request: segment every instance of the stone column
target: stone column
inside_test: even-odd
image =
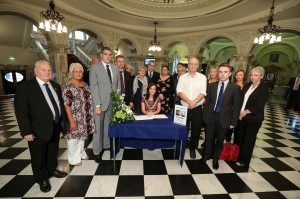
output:
[[[234,67],[234,71],[241,69],[245,71],[247,71],[249,60],[250,55],[249,57],[249,55],[235,54],[234,56],[236,59],[236,61],[232,67]]]
[[[63,83],[67,82],[68,78],[68,69],[67,52],[68,46],[66,45],[49,45],[45,48],[47,48],[49,56],[49,61],[52,67],[53,73],[53,80],[62,85]]]

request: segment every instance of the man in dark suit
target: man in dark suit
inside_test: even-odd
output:
[[[177,72],[172,75],[173,82],[177,79],[179,78],[179,71],[181,68],[185,68],[182,63],[178,63],[177,66]]]
[[[212,83],[208,85],[207,92],[206,101],[204,107],[204,121],[206,124],[207,133],[206,142],[205,156],[201,160],[202,162],[206,162],[206,160],[213,158],[213,167],[216,171],[219,167],[218,160],[222,149],[225,136],[228,129],[233,129],[237,124],[238,119],[240,111],[242,101],[242,97],[240,87],[233,83],[228,80],[231,75],[231,67],[227,64],[221,64],[218,69],[219,81]]]
[[[289,82],[289,96],[287,102],[286,108],[289,109],[293,108],[295,111],[299,111],[300,109],[300,73],[299,71],[296,77],[292,77]]]
[[[148,66],[148,70],[146,74],[146,75],[148,79],[148,86],[151,83],[157,84],[158,81],[160,77],[160,73],[156,72],[155,69],[155,65],[156,65],[155,61],[151,60],[150,62],[149,60]]]
[[[173,77],[175,74],[172,76],[174,79],[173,81],[174,83],[175,96],[174,97],[174,105],[181,105],[180,101],[181,101],[180,97],[178,96],[176,91],[178,82],[180,76],[186,73],[186,69],[185,68],[182,64],[178,64],[177,66],[177,70],[176,77]]]
[[[120,91],[122,95],[123,97],[124,95],[124,100],[127,106],[128,104],[132,109],[133,105],[133,90],[131,74],[125,70],[125,59],[123,55],[120,55],[116,56],[116,64],[119,70],[120,86]]]
[[[67,173],[57,170],[58,161],[57,160],[59,145],[60,133],[65,125],[65,119],[64,108],[61,89],[60,85],[53,81],[50,81],[52,73],[51,65],[46,61],[43,60],[36,62],[34,70],[36,77],[32,80],[23,83],[18,86],[16,90],[15,101],[15,113],[22,137],[28,141],[31,158],[31,164],[34,178],[36,183],[39,183],[40,189],[43,192],[48,192],[52,189],[49,181],[49,177],[56,177],[60,178],[65,177]]]

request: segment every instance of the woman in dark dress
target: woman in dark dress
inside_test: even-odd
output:
[[[138,72],[138,74],[135,78],[133,82],[133,92],[134,100],[133,98],[134,106],[134,112],[138,114],[142,113],[141,108],[141,102],[144,95],[146,95],[148,84],[148,78],[144,75],[146,75],[146,69],[145,67],[141,67]]]
[[[245,75],[246,77],[246,72],[244,70],[240,69],[235,72],[234,81],[234,83],[240,86],[242,90],[246,80]],[[236,132],[238,127],[238,126],[233,129],[228,129],[228,131],[226,135],[226,142],[231,142],[231,139],[233,132]],[[234,138],[234,143],[236,143],[236,138]]]
[[[159,79],[156,85],[157,86],[157,90],[159,94],[159,98],[161,99],[161,113],[166,114],[170,114],[172,110],[173,106],[174,89],[173,82],[173,78],[169,76],[169,67],[167,66],[162,66],[161,70],[161,74]]]

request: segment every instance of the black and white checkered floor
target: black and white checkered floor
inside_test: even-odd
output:
[[[189,150],[186,151],[184,165],[180,167],[177,160],[173,158],[173,151],[169,149],[151,151],[135,149],[125,149],[120,152],[116,161],[110,161],[108,150],[103,154],[103,161],[99,165],[93,160],[91,145],[88,146],[87,152],[91,159],[84,161],[81,167],[69,167],[67,159],[67,146],[65,140],[61,138],[59,154],[59,169],[68,172],[68,176],[62,179],[50,178],[52,189],[49,193],[41,193],[38,184],[34,184],[30,163],[30,157],[26,142],[20,136],[14,113],[13,102],[6,100],[1,100],[0,106],[0,198],[137,198],[181,199],[190,198],[210,198],[214,199],[225,198],[264,198],[268,199],[287,198],[300,198],[300,132],[299,113],[285,110],[283,105],[268,102],[266,109],[266,119],[259,133],[249,171],[237,168],[233,162],[220,161],[220,167],[217,171],[212,169],[211,160],[204,164],[199,161],[202,148],[197,150],[197,157],[194,161],[189,158]]]

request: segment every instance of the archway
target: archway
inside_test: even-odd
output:
[[[164,48],[163,55],[162,65],[168,65],[170,70],[171,75],[172,74],[177,73],[177,67],[176,67],[178,63],[182,63],[183,65],[187,66],[188,62],[189,51],[187,45],[182,41],[170,41],[168,45]]]
[[[0,49],[1,53],[0,58],[0,65],[1,71],[0,82],[0,94],[14,94],[15,88],[21,81],[17,81],[20,79],[20,74],[22,77],[22,81],[34,78],[34,72],[33,70],[35,62],[41,59],[48,59],[41,51],[38,45],[39,43],[41,46],[51,43],[50,37],[48,33],[44,32],[36,31],[33,29],[33,25],[37,25],[38,23],[36,20],[24,14],[10,11],[6,11],[4,12],[0,12],[0,22],[1,26],[5,27],[0,32]],[[5,74],[12,74],[12,78],[13,82],[6,81],[4,76],[9,77]],[[12,87],[10,89],[6,89],[4,86]],[[6,90],[8,92],[3,92]]]
[[[222,63],[229,63],[234,70],[234,66],[230,64],[235,64],[235,60],[234,56],[237,52],[237,49],[234,42],[231,40],[227,38],[223,37],[217,37],[207,40],[207,41],[200,49],[198,53],[198,54],[202,59],[202,71],[200,71],[204,74],[207,74],[211,66],[217,66],[221,64]]]

